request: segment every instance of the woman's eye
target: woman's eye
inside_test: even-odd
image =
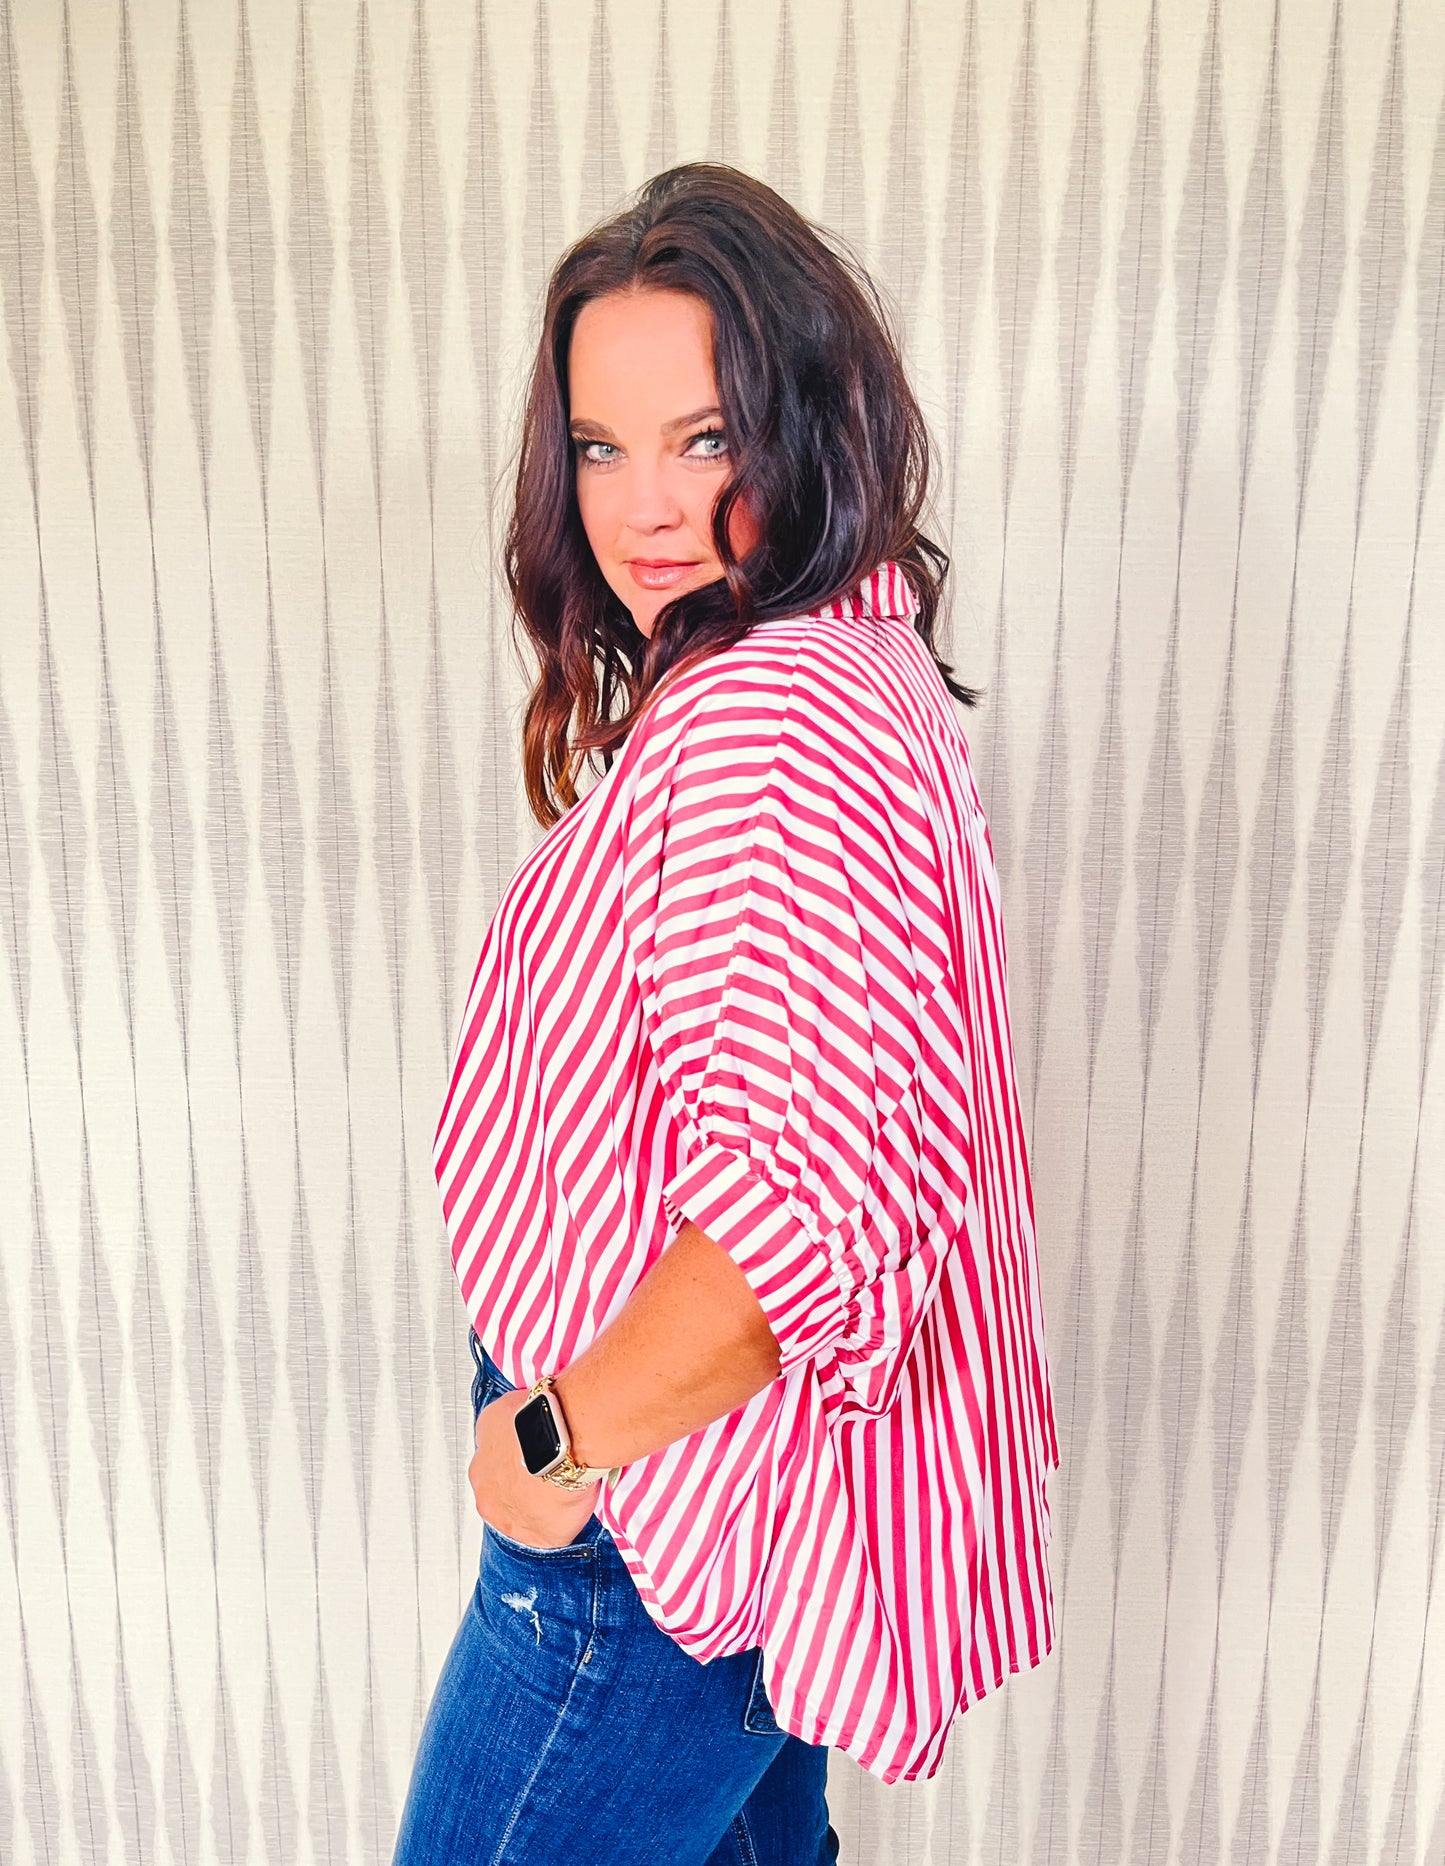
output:
[[[710,429],[694,435],[687,444],[687,452],[696,458],[717,459],[727,454],[726,433],[720,429]],[[621,451],[611,443],[574,436],[573,444],[580,459],[587,464],[607,465]],[[699,452],[698,443],[706,444]]]

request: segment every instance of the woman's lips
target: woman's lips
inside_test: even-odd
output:
[[[642,560],[629,560],[628,566],[635,582],[645,589],[656,590],[671,587],[683,579],[696,565],[691,562],[682,562],[650,564]]]

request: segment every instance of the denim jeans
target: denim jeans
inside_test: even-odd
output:
[[[838,1837],[829,1824],[825,1795],[828,1752],[780,1729],[762,1686],[760,1646],[700,1664],[650,1619],[611,1535],[594,1514],[570,1545],[538,1550],[484,1525],[478,1580],[441,1672],[422,1732],[392,1866],[740,1866],[825,1866],[838,1858]],[[472,1334],[473,1416],[511,1385]]]

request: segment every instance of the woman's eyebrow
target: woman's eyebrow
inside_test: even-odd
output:
[[[671,434],[682,428],[702,419],[714,416],[720,416],[721,410],[716,406],[709,406],[664,423],[662,429],[663,434]]]
[[[703,408],[665,422],[661,430],[662,434],[669,435],[702,419],[721,415],[720,407],[713,406]],[[585,429],[603,438],[614,438],[611,429],[604,424],[584,417],[576,417],[569,423],[574,433]]]

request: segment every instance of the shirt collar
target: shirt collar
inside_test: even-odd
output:
[[[920,604],[900,565],[895,560],[886,560],[869,573],[854,590],[819,607],[813,613],[821,617],[854,620],[869,616],[905,619],[918,614]]]

